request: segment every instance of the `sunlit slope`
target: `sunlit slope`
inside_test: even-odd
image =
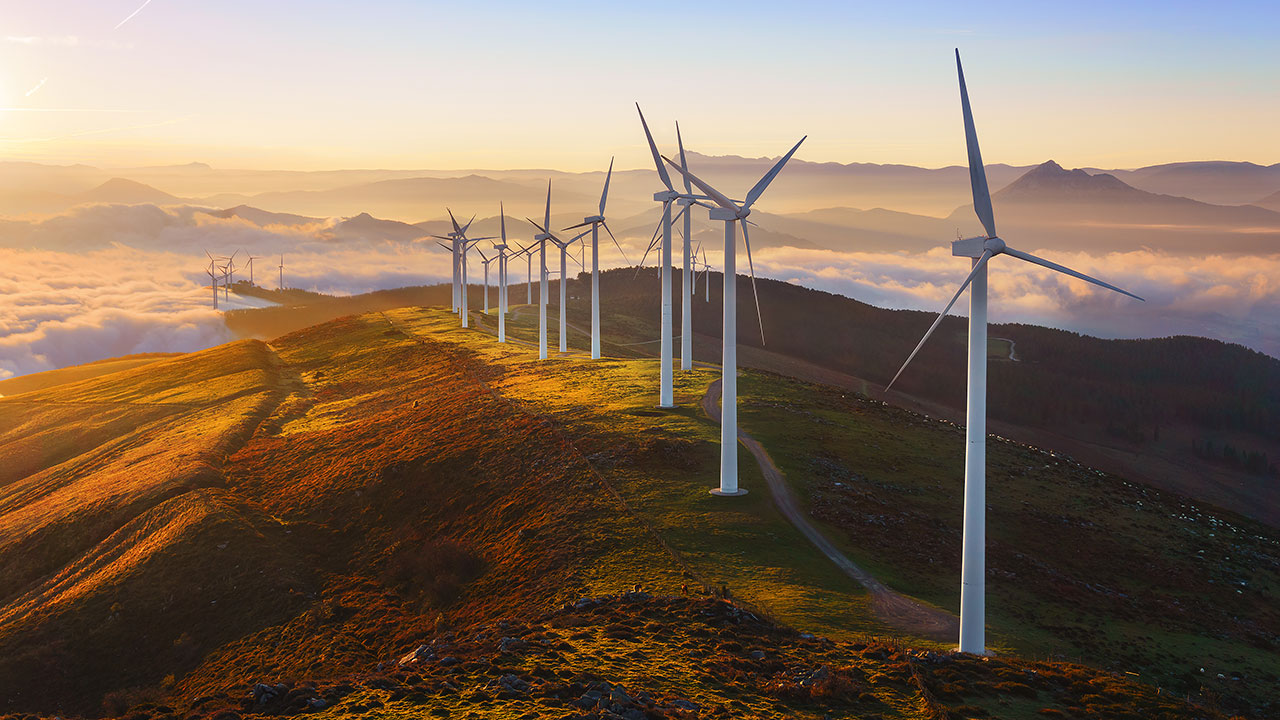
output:
[[[75,709],[82,691],[103,691],[123,683],[151,680],[160,669],[190,664],[193,641],[209,642],[233,626],[237,611],[207,607],[221,584],[252,586],[251,578],[228,580],[249,571],[208,550],[201,537],[251,538],[269,565],[273,551],[249,517],[209,488],[218,484],[224,458],[243,443],[278,400],[281,377],[273,352],[261,342],[245,341],[97,377],[66,383],[0,400],[0,521],[0,689],[11,700],[44,697],[48,707]],[[135,661],[111,662],[127,647]]]
[[[0,600],[9,599],[37,577],[67,562],[155,503],[189,488],[215,482],[223,457],[238,447],[275,402],[279,377],[267,345],[249,340],[99,378],[70,383],[0,401],[0,455],[7,460],[0,468],[0,571],[6,579]]]
[[[108,359],[86,364],[25,375],[0,381],[0,397],[45,389],[53,386],[100,376],[134,368],[174,356],[169,353],[149,353]]]
[[[468,345],[404,332],[403,320],[421,315],[417,310],[342,319],[273,340],[284,366],[303,381],[264,423],[257,435],[229,460],[228,489],[305,535],[325,580],[309,610],[215,651],[178,685],[185,696],[241,695],[246,681],[294,677],[333,677],[371,667],[401,653],[440,628],[483,623],[557,605],[588,593],[614,591],[640,584],[674,590],[687,581],[678,562],[608,490],[581,451],[556,424],[503,396],[497,389],[507,369],[485,364]]]
[[[0,402],[13,421],[0,449],[22,447],[26,472],[5,470],[6,518],[30,522],[39,533],[2,551],[1,579],[29,575],[0,605],[0,699],[8,712],[60,715],[99,712],[140,720],[271,716],[304,712],[326,717],[560,717],[588,711],[584,699],[607,681],[628,687],[632,701],[604,690],[613,707],[657,717],[1039,717],[1061,713],[1102,717],[1221,717],[1145,685],[1093,669],[1007,657],[990,663],[936,653],[942,646],[906,636],[887,642],[872,638],[897,633],[875,617],[866,593],[825,559],[776,512],[750,455],[742,454],[742,484],[753,492],[729,502],[706,494],[717,478],[719,428],[697,405],[715,370],[678,374],[676,411],[656,409],[657,365],[649,360],[558,357],[542,363],[527,345],[500,345],[439,309],[402,309],[341,319],[262,343],[237,343],[140,369],[45,391]],[[64,515],[105,530],[91,539],[79,525],[34,523],[61,506],[44,498],[59,492]],[[402,666],[398,661],[422,643],[438,658]],[[835,638],[835,644],[779,626],[778,621]],[[20,487],[44,511],[32,514],[11,487]],[[619,594],[638,586],[666,598]],[[725,588],[737,604],[714,601]]]

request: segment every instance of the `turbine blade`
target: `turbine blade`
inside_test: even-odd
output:
[[[748,231],[744,223],[742,227],[744,243],[747,253],[752,282],[753,295],[754,295],[760,328],[762,345],[766,344],[763,325],[762,314],[757,290]]]
[[[660,158],[660,154],[656,146],[639,105],[636,103],[637,110],[640,116],[641,121],[660,179],[668,190],[674,191],[670,178]]]
[[[958,49],[955,50],[961,97],[974,208],[989,237],[995,237],[996,233],[991,198],[984,167],[980,152],[968,94]]]
[[[505,213],[503,203],[500,201],[500,224],[502,244],[506,246],[507,242],[505,228]]]
[[[544,219],[544,226],[549,229],[550,226],[550,213],[551,191],[551,181],[549,178],[548,185],[547,198]],[[550,234],[545,228],[543,232]]]
[[[439,246],[451,252],[453,252],[453,248],[442,243],[437,243]]]
[[[692,173],[681,168],[668,158],[662,156],[664,160],[689,180],[720,206],[725,209],[731,210],[735,213],[740,212],[740,208],[727,197],[700,179]]]
[[[1016,258],[1054,270],[1130,297],[1145,302],[1143,298],[1110,284],[1066,267],[1024,252],[1006,247],[1004,253]]]
[[[462,233],[461,229],[451,211],[451,209],[447,208],[447,211],[450,217],[455,233]]]
[[[626,264],[630,264],[625,252],[618,241],[605,222],[602,221],[601,224],[609,235],[615,245],[622,255]]]
[[[477,215],[473,214],[473,217],[469,220],[467,224],[460,229],[460,234],[465,235],[466,231],[467,231]]]
[[[891,381],[886,387],[886,392],[890,389],[942,321],[964,291],[970,284],[978,272],[985,266],[992,256],[991,251],[984,251],[960,287],[947,305],[934,322]]]
[[[592,221],[585,221],[580,223],[563,228],[561,229],[564,231],[575,229],[580,227],[584,227],[592,224]]]
[[[744,200],[743,207],[748,208],[755,202],[779,173],[783,167],[789,160],[807,137],[806,135],[792,147],[761,179],[748,193]]]
[[[607,198],[614,158],[612,157],[603,190],[599,206],[599,214],[604,217]]]
[[[682,170],[687,172],[688,168],[686,154],[683,145],[678,120],[676,123],[678,146]],[[689,177],[685,174],[684,182],[686,194],[692,194],[692,189]]]

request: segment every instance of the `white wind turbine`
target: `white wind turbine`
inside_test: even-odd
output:
[[[738,456],[737,439],[736,284],[736,226],[741,220],[744,242],[747,252],[763,342],[763,325],[755,279],[746,220],[751,211],[751,206],[761,195],[804,141],[803,137],[750,190],[740,205],[666,157],[661,158],[694,184],[720,207],[710,209],[710,220],[722,220],[725,225],[722,350],[722,418],[720,487],[711,491],[714,495],[731,496],[746,494],[738,486],[737,460]]]
[[[216,262],[213,256],[206,250],[206,255],[210,258],[210,263],[207,272],[211,279],[211,286],[213,294],[213,309],[218,309],[218,291],[217,275],[215,272],[215,264]]]
[[[253,263],[255,259],[259,259],[259,256],[251,256],[251,254],[248,258],[248,268],[250,277],[249,280],[250,285],[254,285]]]
[[[539,256],[540,271],[539,332],[539,358],[543,360],[548,358],[547,341],[547,319],[548,287],[545,244],[547,240],[552,238],[551,234],[544,229],[550,225],[551,180],[549,180],[544,221],[542,226],[531,219],[526,218],[532,225],[540,231],[534,238]]]
[[[459,248],[460,238],[464,237],[466,230],[474,220],[474,215],[465,227],[460,227],[450,209],[446,208],[450,218],[453,230],[442,236],[433,234],[434,238],[450,241],[450,250],[452,258],[452,298],[451,313],[459,313],[462,307],[461,298],[461,264],[459,254]]]
[[[690,204],[695,204],[699,197],[689,193],[681,194],[674,189],[638,103],[637,108],[655,164],[659,177],[666,189],[653,195],[654,200],[662,203],[662,218],[660,227],[662,235],[661,268],[660,398],[658,407],[669,408],[674,407],[672,365],[673,359],[672,284],[671,277],[672,243],[672,226],[671,203],[680,200],[684,207],[681,212],[688,213]],[[687,258],[688,252],[686,239],[686,257],[685,268],[687,277]],[[686,219],[686,228],[690,227]]]
[[[707,262],[705,251],[699,244],[698,250],[694,254],[695,258],[694,263],[696,273],[693,293],[690,297],[696,296],[696,283],[697,275],[701,275],[705,279],[704,283],[705,291],[705,302],[709,303],[710,298],[709,293],[709,288],[711,265]],[[699,251],[702,258],[700,262],[696,259]]]
[[[968,343],[968,369],[966,415],[966,448],[962,553],[962,576],[959,645],[960,652],[985,654],[985,514],[987,339],[987,265],[993,257],[1003,254],[1063,273],[1139,300],[1138,296],[1114,286],[1052,262],[1009,247],[997,236],[990,193],[980,152],[958,49],[956,58],[974,209],[986,232],[985,236],[955,240],[952,245],[953,255],[971,258],[972,270],[886,388],[892,386],[966,289],[971,286]]]
[[[560,251],[559,290],[559,352],[564,353],[568,352],[567,340],[567,260],[569,256],[568,251],[569,246],[578,241],[590,231],[585,231],[566,241],[560,239],[543,226],[538,226],[534,223]],[[575,257],[575,262],[582,264]]]
[[[283,274],[284,265],[283,260],[283,253],[280,257],[279,268],[279,285],[278,289],[281,291],[284,291]]]
[[[489,267],[491,262],[497,259],[496,255],[492,258],[487,257],[478,247],[476,252],[481,256],[483,265],[484,275],[483,309],[483,313],[487,315],[489,312]]]
[[[500,201],[500,243],[494,243],[497,254],[499,274],[498,321],[498,339],[500,343],[506,343],[505,318],[508,311],[507,284],[507,264],[509,257],[507,253],[508,248],[505,227],[505,209]]]
[[[598,360],[601,356],[599,276],[598,247],[598,227],[603,226],[623,256],[624,261],[629,265],[625,253],[605,222],[605,210],[613,163],[612,157],[604,185],[600,202],[598,215],[586,217],[583,222],[563,229],[570,230],[590,225],[592,262],[591,289],[591,357]]]
[[[461,325],[464,329],[469,327],[469,286],[468,277],[467,254],[472,245],[481,241],[497,239],[493,237],[467,238],[466,233],[475,218],[474,214],[465,226],[459,227],[450,210],[450,217],[455,229],[450,235],[455,249],[455,294],[458,310],[461,316]]]

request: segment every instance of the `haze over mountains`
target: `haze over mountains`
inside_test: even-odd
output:
[[[118,169],[0,162],[0,247],[10,303],[0,317],[0,372],[18,374],[135,352],[195,350],[224,335],[210,302],[205,252],[259,256],[255,280],[274,288],[283,254],[287,286],[340,295],[448,280],[449,260],[430,237],[450,230],[446,206],[463,222],[476,215],[472,235],[498,236],[497,202],[504,202],[509,237],[526,244],[533,233],[524,217],[540,217],[551,178],[553,229],[569,227],[595,211],[605,172],[572,173],[535,169],[492,171],[343,170],[312,172],[219,169],[202,164]],[[1032,167],[988,166],[1002,237],[1132,289],[1150,302],[1123,305],[1030,268],[1000,267],[992,277],[993,321],[1043,324],[1110,337],[1150,337],[1171,334],[1205,335],[1280,356],[1280,290],[1268,278],[1280,276],[1280,166],[1214,162],[1170,164],[1132,170],[1066,169],[1051,161]],[[757,274],[847,295],[885,307],[935,310],[945,303],[967,267],[949,255],[948,240],[980,231],[970,206],[966,169],[793,161],[752,216],[752,256]],[[603,267],[636,263],[652,238],[660,207],[650,199],[658,181],[651,169],[614,171],[609,196],[609,226],[624,246],[626,259],[606,240],[601,250]],[[690,155],[690,167],[729,193],[746,191],[772,159]],[[714,266],[719,263],[722,229],[699,210],[693,216],[694,240]],[[107,318],[132,329],[112,334]],[[518,261],[511,271],[521,279],[528,268]]]

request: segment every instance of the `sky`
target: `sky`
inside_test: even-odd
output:
[[[903,163],[934,167],[964,163],[952,49],[961,48],[986,161],[1023,165],[1054,158],[1067,167],[1125,168],[1174,161],[1214,159],[1280,163],[1279,45],[1280,7],[1276,2],[1014,3],[703,2],[699,3],[485,2],[262,0],[0,0],[0,159],[115,167],[200,161],[223,167],[311,169],[347,167],[593,169],[616,153],[620,169],[648,163],[632,103],[640,101],[651,118],[678,118],[702,153],[776,157],[807,133],[799,158],[817,161]]]

